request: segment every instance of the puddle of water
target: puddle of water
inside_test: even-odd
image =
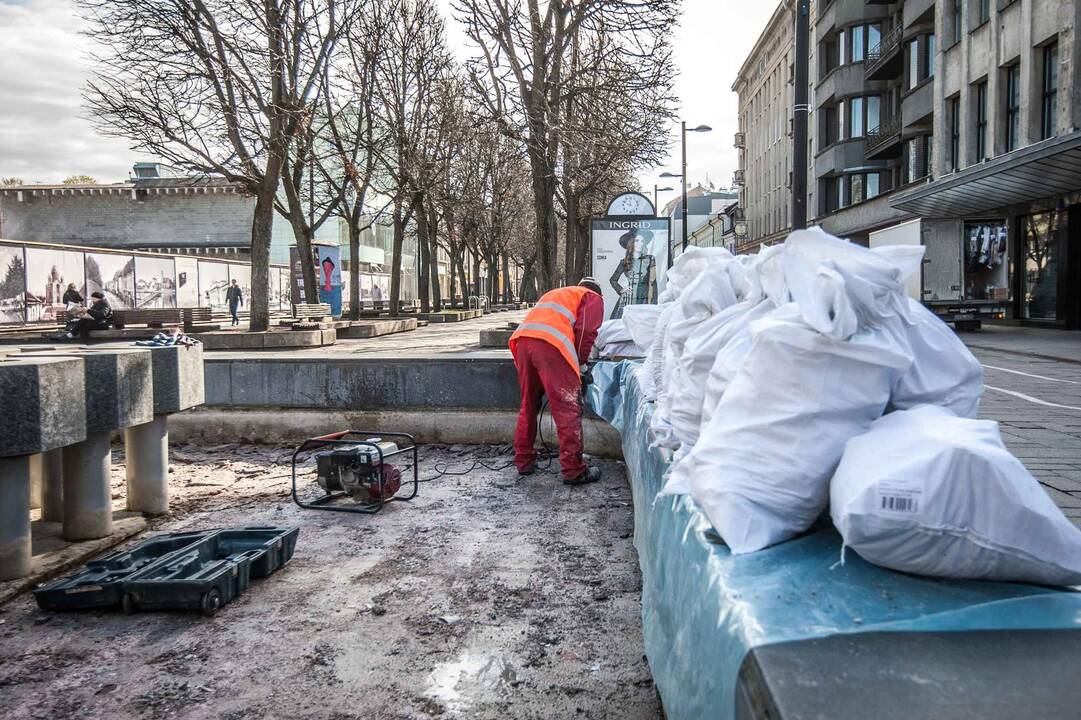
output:
[[[451,712],[461,712],[494,691],[517,681],[517,675],[513,667],[501,657],[493,655],[477,654],[464,654],[456,661],[437,665],[430,675],[428,687],[425,691],[425,695],[441,703]]]

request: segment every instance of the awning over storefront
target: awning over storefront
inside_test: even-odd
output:
[[[1081,131],[1064,136],[1048,139],[968,168],[921,186],[895,194],[890,200],[890,206],[927,218],[970,216],[994,209],[1081,190]]]

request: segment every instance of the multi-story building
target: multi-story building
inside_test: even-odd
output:
[[[694,244],[691,240],[692,236],[704,225],[724,212],[725,208],[739,197],[735,190],[717,190],[697,185],[688,190],[687,216],[688,234],[688,244]],[[682,226],[682,198],[678,196],[663,207],[662,216],[670,218],[671,235],[670,240],[671,258],[677,257],[682,250],[683,233]]]
[[[1081,55],[1081,4],[1073,0],[820,0],[811,12],[809,221],[832,233],[866,245],[876,233],[910,222],[942,282],[923,282],[924,300],[1001,300],[1014,318],[1081,328],[1081,84],[1072,59]],[[793,49],[791,0],[783,0],[741,71],[734,88],[739,93],[742,197],[748,228],[748,248],[783,237],[788,228],[770,217],[787,203],[775,180],[778,154],[791,155],[791,138],[776,139],[776,121],[791,115],[790,84],[782,101],[775,100],[771,81]],[[986,245],[992,238],[999,250],[989,259]]]
[[[732,87],[738,95],[738,131],[734,144],[740,151],[739,168],[733,182],[740,187],[740,203],[747,229],[739,242],[739,251],[748,252],[761,245],[783,240],[791,229],[792,115],[794,93],[794,1],[782,0],[740,70]],[[812,0],[812,16],[816,3]]]
[[[917,159],[914,166],[925,177],[890,198],[892,208],[922,217],[923,241],[934,260],[961,264],[962,282],[955,292],[963,299],[978,299],[991,294],[1007,303],[1009,313],[1018,320],[1081,329],[1081,81],[1076,64],[1081,55],[1081,3],[1071,0],[941,0],[934,4],[937,51],[933,106],[937,111],[924,139],[928,161]],[[996,247],[988,255],[986,228],[995,228]]]

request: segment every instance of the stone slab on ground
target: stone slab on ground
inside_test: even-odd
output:
[[[497,328],[493,329],[480,330],[480,347],[507,347],[511,336],[513,335],[514,330],[510,329],[502,329]]]
[[[417,320],[413,318],[401,318],[399,319],[391,319],[349,322],[348,326],[337,330],[337,337],[343,339],[366,339],[390,334],[413,331],[417,329]]]
[[[479,309],[471,310],[455,310],[443,311],[435,313],[417,313],[416,317],[431,323],[446,323],[459,322],[480,317],[483,315],[483,311]]]
[[[113,515],[113,533],[107,537],[93,540],[74,542],[62,538],[62,523],[38,521],[32,522],[33,570],[28,577],[0,583],[0,606],[40,584],[79,566],[143,531],[147,523],[141,514],[117,510]]]
[[[73,357],[82,359],[85,373],[85,405],[87,409],[86,426],[87,432],[103,432],[121,429],[149,422],[153,419],[154,403],[152,365],[152,357],[149,350],[140,348],[87,348],[34,353],[28,351],[23,353],[22,357]]]
[[[317,328],[308,330],[281,330],[262,332],[240,331],[226,331],[202,333],[193,333],[192,337],[201,341],[205,350],[213,351],[259,350],[269,348],[305,348],[320,347],[326,344],[332,344],[336,339],[333,329],[328,331]]]
[[[0,414],[0,458],[35,454],[81,442],[86,436],[85,375],[82,359],[73,357],[53,358],[24,358],[17,355],[0,356],[0,398],[4,398],[3,410]]]

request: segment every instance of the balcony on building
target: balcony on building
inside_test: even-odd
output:
[[[886,80],[899,78],[903,70],[903,54],[902,49],[903,27],[899,25],[895,25],[883,34],[879,42],[868,50],[864,67],[866,80]]]
[[[896,114],[882,119],[878,126],[869,129],[866,135],[865,154],[866,158],[878,160],[894,159],[900,157],[902,149],[901,134],[901,117]]]

